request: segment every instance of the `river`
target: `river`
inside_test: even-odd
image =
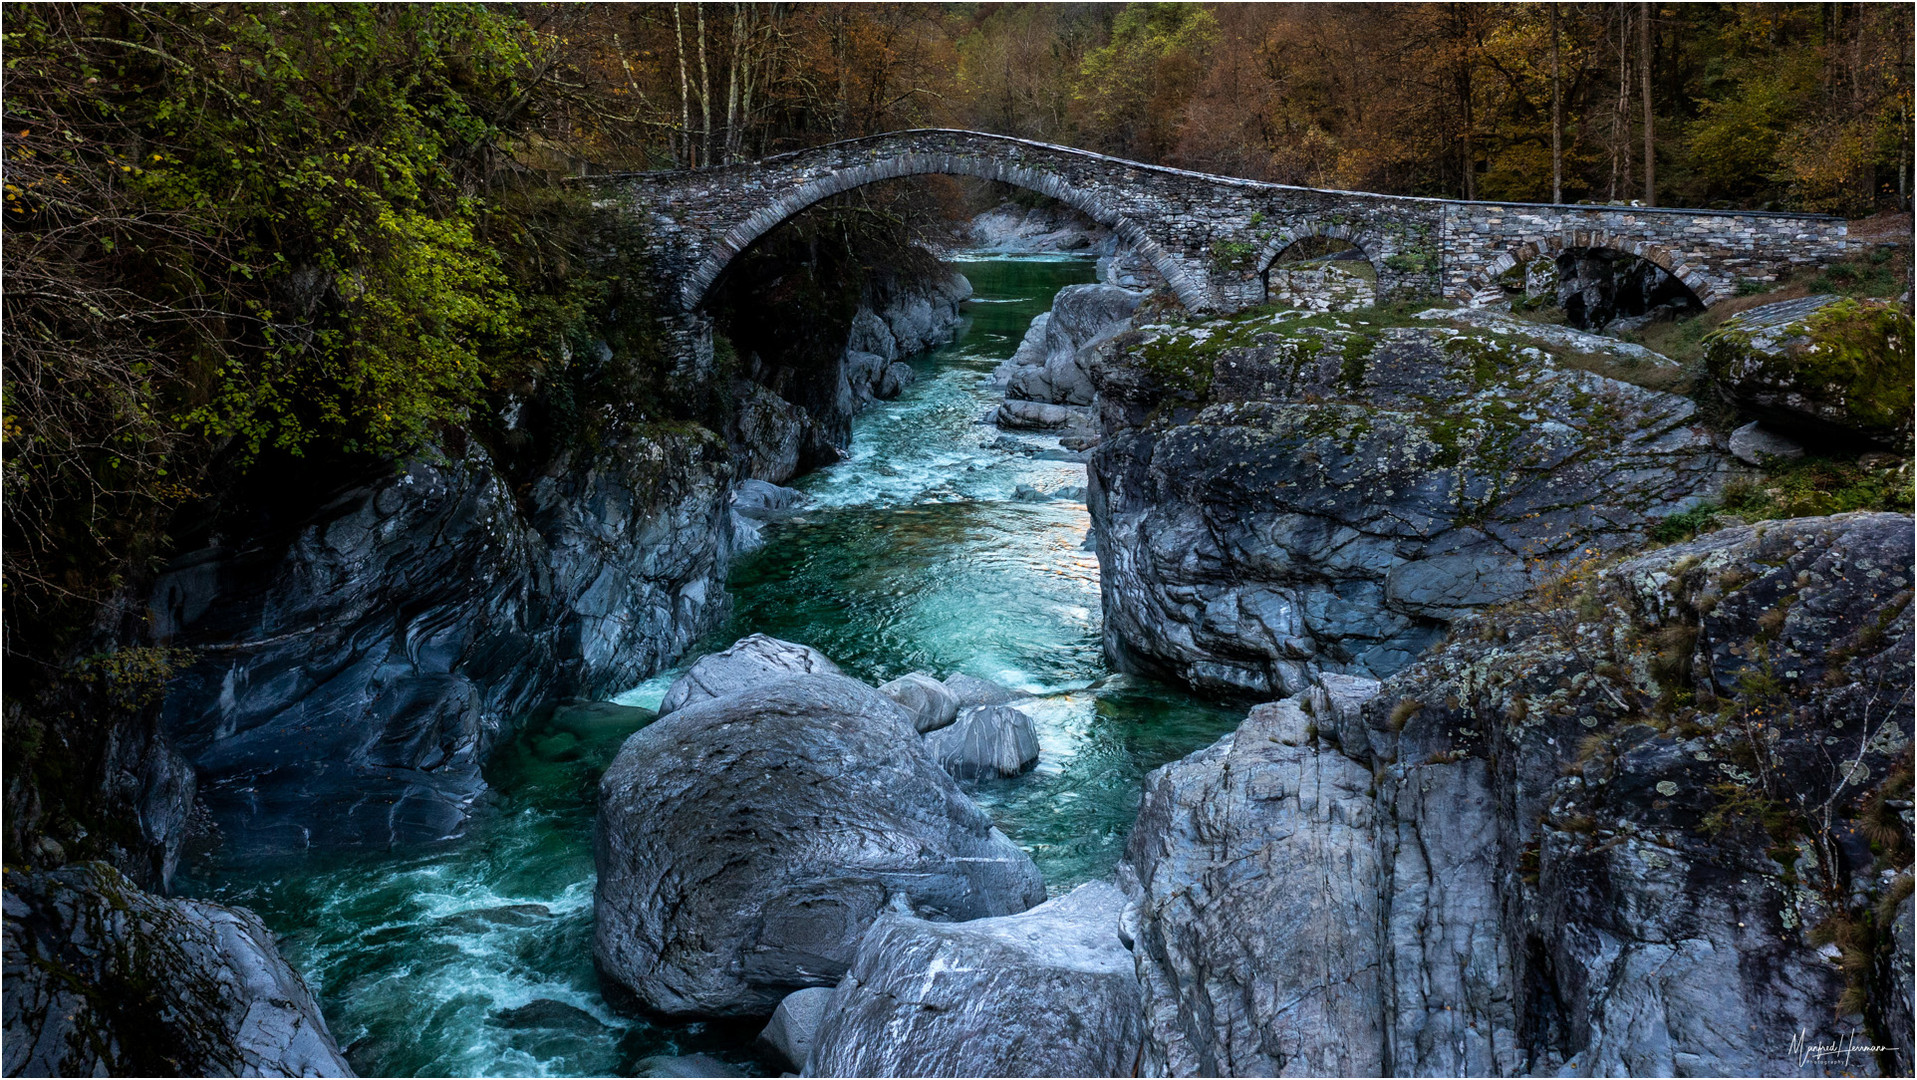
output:
[[[768,544],[732,567],[733,615],[688,660],[755,631],[816,646],[853,676],[876,684],[913,670],[961,671],[1029,691],[1042,757],[1029,775],[968,785],[977,800],[1036,861],[1053,894],[1113,872],[1147,772],[1230,731],[1244,716],[1143,679],[1110,674],[1101,655],[1098,566],[1088,549],[1083,465],[994,447],[999,432],[976,421],[999,399],[986,374],[1010,353],[1059,287],[1092,280],[1092,263],[1082,259],[993,257],[962,262],[975,287],[966,328],[954,343],[913,360],[919,378],[898,401],[873,407],[856,420],[848,460],[796,482],[810,497],[801,516],[767,529]],[[592,962],[593,800],[598,776],[626,737],[651,714],[676,669],[604,703],[549,708],[524,721],[487,767],[493,792],[461,840],[410,851],[338,854],[243,866],[207,856],[182,869],[180,891],[253,907],[281,937],[285,955],[315,987],[338,1041],[362,1075],[623,1075],[648,1054],[710,1052],[756,1074],[773,1065],[749,1046],[761,1022],[667,1025],[622,1012],[602,996]],[[1019,441],[1055,451],[1057,440],[1025,435]]]

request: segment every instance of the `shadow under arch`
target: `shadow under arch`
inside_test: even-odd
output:
[[[1192,275],[1136,222],[1121,212],[1069,186],[1055,175],[989,159],[925,153],[908,153],[831,173],[773,196],[771,200],[728,230],[683,281],[680,299],[685,311],[698,311],[729,264],[758,239],[817,202],[871,183],[918,175],[966,176],[1005,183],[1051,197],[1111,229],[1120,241],[1144,256],[1166,281],[1187,309],[1196,312],[1218,307],[1207,283],[1193,280]]]
[[[1582,250],[1601,251],[1606,250],[1632,256],[1656,266],[1684,285],[1702,306],[1708,308],[1734,295],[1730,285],[1686,264],[1680,251],[1661,244],[1601,233],[1576,233],[1535,239],[1503,251],[1482,269],[1466,280],[1466,292],[1475,307],[1501,299],[1503,294],[1498,281],[1511,270],[1541,256],[1557,259],[1561,255]]]

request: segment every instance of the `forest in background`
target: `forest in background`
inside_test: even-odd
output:
[[[571,350],[605,328],[589,325],[631,284],[588,265],[589,204],[570,176],[591,171],[713,166],[891,129],[945,125],[1011,134],[1165,164],[1291,183],[1418,195],[1865,212],[1909,203],[1912,9],[1908,4],[678,4],[623,5],[7,4],[4,10],[5,607],[8,666],[26,655],[41,676],[132,633],[139,583],[168,555],[178,520],[207,518],[239,475],[285,475],[295,461],[381,461],[465,436],[508,396],[563,377]]]
[[[1400,194],[1534,201],[1643,201],[1650,204],[1857,213],[1910,195],[1912,14],[1909,4],[1604,3],[763,5],[730,3],[558,9],[531,14],[587,85],[599,85],[590,106],[541,132],[540,147],[620,169],[721,164],[831,140],[914,126],[963,127],[1075,146],[1144,161],[1286,183]]]

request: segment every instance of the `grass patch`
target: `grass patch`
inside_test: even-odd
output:
[[[1719,514],[1731,514],[1747,523],[1843,513],[1862,510],[1911,513],[1913,508],[1913,477],[1907,461],[1896,467],[1872,468],[1858,463],[1826,458],[1809,457],[1772,465],[1761,478],[1737,478],[1725,486],[1720,502],[1706,503],[1666,518],[1651,530],[1652,539],[1666,543],[1680,541],[1710,530],[1712,519]]]

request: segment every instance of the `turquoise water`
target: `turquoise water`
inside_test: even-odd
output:
[[[1021,502],[1017,489],[1071,493],[1084,485],[1084,466],[991,448],[1000,432],[978,422],[999,396],[985,381],[1060,287],[1093,278],[1087,260],[989,259],[962,263],[977,292],[960,339],[913,362],[920,378],[897,402],[874,407],[857,420],[848,460],[796,483],[811,499],[799,517],[767,529],[768,545],[734,564],[732,617],[693,656],[758,631],[816,646],[853,675],[876,683],[913,670],[970,672],[1039,695],[1025,705],[1040,733],[1041,761],[1032,774],[970,785],[976,799],[1036,860],[1054,893],[1113,872],[1148,769],[1209,743],[1243,717],[1163,686],[1107,672],[1101,655],[1097,561],[1083,546],[1089,522],[1081,497]],[[657,1024],[618,1009],[603,997],[591,962],[592,802],[598,775],[648,711],[604,703],[550,708],[528,719],[487,767],[493,793],[463,839],[415,851],[312,858],[263,867],[197,863],[183,880],[184,890],[254,907],[280,935],[289,958],[317,988],[336,1037],[364,1075],[622,1075],[648,1054],[710,1052],[756,1072],[779,1072],[749,1048],[759,1024]],[[619,696],[627,705],[655,705],[673,671]],[[1056,440],[1019,434],[1022,442],[1056,451]]]

